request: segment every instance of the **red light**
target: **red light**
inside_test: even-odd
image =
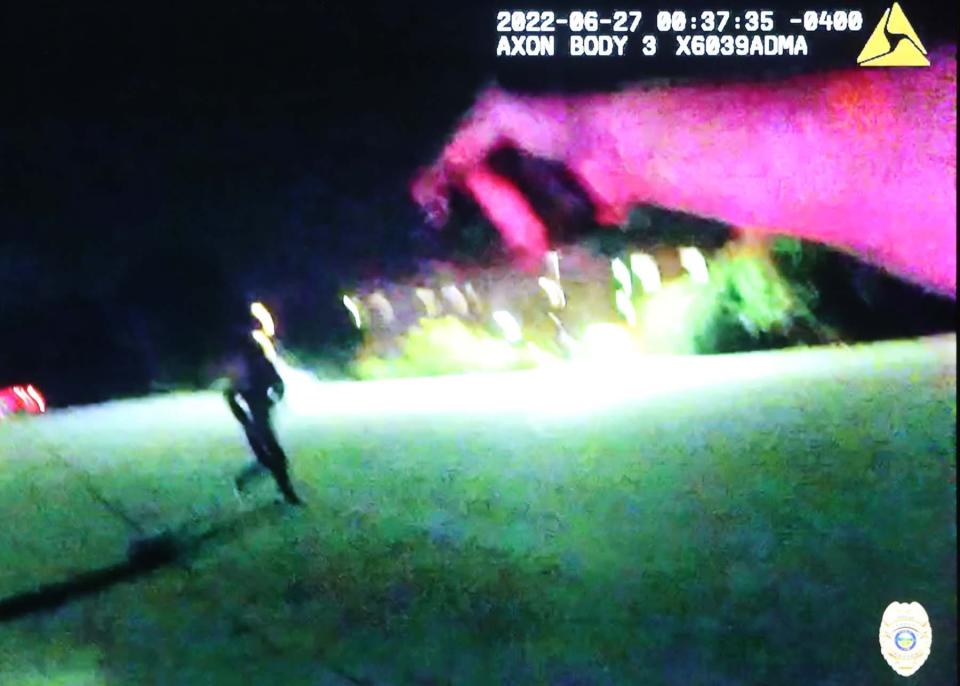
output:
[[[26,391],[35,402],[38,408],[40,413],[44,413],[46,409],[46,401],[42,394],[32,385],[28,385]]]

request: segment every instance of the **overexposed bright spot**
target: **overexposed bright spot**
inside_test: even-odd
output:
[[[465,296],[454,283],[442,287],[441,292],[444,298],[450,305],[453,310],[458,314],[465,317],[469,314],[469,306]]]
[[[632,271],[638,277],[645,292],[650,293],[660,290],[662,284],[660,272],[659,268],[655,260],[651,255],[644,253],[633,253],[630,258]]]
[[[343,297],[343,304],[351,314],[354,320],[355,325],[358,329],[362,327],[362,322],[359,307],[352,297],[345,295]]]
[[[619,258],[614,258],[611,263],[612,272],[615,279],[619,285],[626,293],[628,297],[632,295],[632,279],[629,270],[623,261]]]
[[[622,290],[617,289],[615,299],[617,310],[623,315],[627,322],[631,327],[636,325],[637,320],[636,311],[633,303],[628,294]]]
[[[562,346],[569,352],[576,352],[579,348],[579,342],[577,341],[570,335],[561,321],[554,313],[548,313],[548,316],[557,328],[557,337]]]
[[[704,284],[709,281],[709,274],[706,261],[700,250],[695,247],[683,247],[679,249],[679,255],[682,266],[689,273],[691,278],[694,282]]]
[[[677,393],[700,393],[711,388],[747,389],[756,382],[770,383],[769,388],[850,374],[870,378],[887,366],[932,369],[955,385],[956,374],[956,335],[875,344],[718,355],[641,355],[631,349],[631,333],[621,324],[596,324],[584,336],[593,354],[533,370],[370,381],[321,381],[308,372],[278,364],[278,370],[290,386],[280,412],[315,425],[327,420],[357,419],[365,423],[388,417],[422,416],[427,418],[457,416],[534,417],[561,421],[613,408],[637,407]],[[203,431],[235,431],[221,393],[212,391],[199,393],[173,393],[52,411],[43,420],[61,424],[59,430],[84,435],[92,421],[143,427],[203,427]]]
[[[522,340],[522,330],[517,320],[508,312],[504,310],[498,310],[493,313],[493,318],[500,328],[508,342],[512,343],[516,343]]]
[[[439,312],[436,296],[432,289],[420,287],[415,289],[415,297],[421,302],[424,307],[425,312],[428,317],[436,317]]]
[[[482,309],[482,301],[471,283],[467,282],[464,287],[464,291],[469,302],[476,312],[480,312]]]
[[[644,334],[645,349],[650,352],[663,353],[692,354],[697,352],[697,339],[700,331],[703,308],[703,295],[701,289],[686,279],[676,279],[665,285],[661,291],[643,301],[640,311],[640,327]]]
[[[566,304],[564,291],[560,283],[552,279],[545,277],[539,277],[538,283],[546,294],[552,307],[556,309],[562,309]]]
[[[635,340],[630,331],[621,325],[608,323],[598,323],[587,326],[581,339],[579,349],[580,354],[588,357],[610,361],[620,359],[636,351],[637,345]]]
[[[41,413],[46,412],[46,405],[45,400],[40,392],[32,385],[27,385],[26,391],[35,401]]]
[[[554,281],[560,281],[559,260],[559,253],[555,250],[550,250],[545,255],[545,265],[547,273]]]
[[[557,364],[560,360],[555,356],[549,353],[534,343],[530,342],[526,342],[526,351],[539,367],[545,367],[550,365]]]
[[[274,320],[267,308],[260,302],[253,302],[250,307],[250,311],[252,316],[257,319],[260,324],[263,331],[267,336],[272,338],[276,332]]]
[[[284,397],[284,403],[293,411],[299,413],[308,411],[315,402],[319,391],[322,387],[322,382],[313,374],[308,371],[294,367],[280,357],[274,362],[278,372],[284,383],[285,392]]]
[[[29,398],[22,386],[13,386],[13,393],[19,397],[21,401],[26,403],[29,402]]]

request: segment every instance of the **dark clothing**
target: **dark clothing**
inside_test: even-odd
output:
[[[252,340],[241,351],[231,387],[225,394],[228,405],[235,418],[241,423],[257,461],[241,473],[236,480],[237,490],[243,490],[249,480],[266,469],[271,473],[286,501],[295,504],[301,503],[290,482],[287,458],[273,430],[271,415],[275,403],[282,399],[284,392],[283,382],[274,365],[263,353],[256,342]]]
[[[266,356],[256,341],[250,338],[243,342],[233,369],[232,390],[243,395],[266,396],[272,390],[282,396],[283,392],[283,382],[275,366]]]

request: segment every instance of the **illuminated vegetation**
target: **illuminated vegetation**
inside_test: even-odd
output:
[[[573,357],[635,352],[659,354],[704,354],[767,349],[832,340],[829,331],[818,323],[811,308],[817,294],[802,278],[805,257],[796,241],[783,240],[772,246],[736,242],[706,257],[695,248],[661,249],[656,255],[622,247],[609,258],[580,251],[567,260],[547,257],[542,276],[492,272],[478,295],[472,284],[466,286],[447,270],[433,278],[422,276],[418,286],[393,285],[392,301],[381,291],[344,297],[349,316],[361,327],[365,340],[352,368],[360,379],[519,369]],[[404,297],[415,304],[407,323],[396,314]],[[580,268],[572,275],[559,266],[576,260]]]

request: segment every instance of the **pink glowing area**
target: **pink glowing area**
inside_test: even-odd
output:
[[[21,412],[29,414],[44,414],[47,408],[44,396],[31,384],[26,385],[16,385],[0,389],[0,416],[17,414]]]
[[[956,55],[952,49],[930,53],[931,68],[853,69],[762,84],[700,85],[577,96],[521,96],[494,90],[483,93],[432,166],[422,171],[412,183],[412,196],[438,227],[447,220],[449,193],[455,189],[472,196],[522,264],[537,264],[548,247],[546,227],[511,181],[492,172],[486,163],[492,150],[506,144],[532,155],[564,164],[593,202],[597,222],[607,225],[623,224],[632,206],[648,203],[716,219],[755,233],[790,235],[846,250],[917,284],[956,297]]]

